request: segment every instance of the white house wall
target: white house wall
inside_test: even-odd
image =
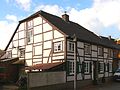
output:
[[[45,20],[39,16],[40,17],[36,17],[27,21],[22,22],[19,26],[9,46],[7,50],[7,51],[11,51],[12,53],[12,57],[10,58],[16,57],[20,57],[20,49],[24,49],[25,51],[25,56],[21,58],[18,59],[24,59],[25,61],[25,66],[29,66],[42,63],[48,63],[57,62],[61,62],[61,60],[63,61],[65,57],[64,57],[65,55],[64,54],[65,50],[64,45],[65,45],[64,43],[65,39],[63,34],[57,30],[58,29],[54,27]],[[31,21],[33,25],[32,29],[33,35],[31,38],[33,41],[29,43],[27,43],[27,23],[29,22]],[[53,52],[53,44],[54,42],[58,42],[61,41],[63,45],[62,46],[62,50],[63,48],[62,52],[58,53],[57,54]]]

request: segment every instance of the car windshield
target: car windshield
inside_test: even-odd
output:
[[[120,73],[120,69],[117,69],[116,72],[119,73]]]

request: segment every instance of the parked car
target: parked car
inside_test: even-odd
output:
[[[113,79],[116,81],[120,81],[120,68],[116,70],[114,74]]]

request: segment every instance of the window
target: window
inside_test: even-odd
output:
[[[74,43],[73,42],[69,42],[69,49],[67,50],[71,51],[74,51]]]
[[[25,49],[20,49],[20,57],[24,57],[25,55]]]
[[[112,72],[112,64],[113,63],[109,62],[109,72]]]
[[[113,53],[112,49],[108,49],[108,53],[109,57],[113,57]]]
[[[102,73],[104,72],[104,63],[103,62],[99,62],[99,72]]]
[[[90,62],[89,61],[85,61],[84,64],[84,73],[88,74],[89,72],[90,74]]]
[[[27,26],[28,28],[26,29],[30,29],[33,28],[33,21],[31,20],[27,22]]]
[[[70,75],[74,74],[74,62],[73,61],[69,61],[69,73]]]
[[[91,48],[90,44],[85,44],[84,48],[85,46],[85,54],[90,54],[91,52]]]
[[[98,47],[98,54],[99,56],[103,56],[103,48],[102,47]]]
[[[33,33],[30,29],[27,33],[27,43],[31,43],[33,40]]]
[[[54,52],[58,52],[62,51],[62,41],[58,41],[60,42],[54,42]]]
[[[33,39],[33,21],[31,20],[27,22],[27,29],[26,27],[27,31],[26,33],[27,37],[27,44],[32,43]]]

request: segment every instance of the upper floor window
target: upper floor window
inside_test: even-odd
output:
[[[103,48],[102,47],[98,47],[98,54],[99,56],[103,56]]]
[[[54,46],[53,44],[54,48],[54,52],[59,52],[63,50],[62,41],[58,41],[60,42],[54,42]]]
[[[32,42],[33,40],[33,31],[32,30],[28,30],[27,33],[27,44]]]
[[[109,72],[112,72],[112,62],[107,63],[109,64],[109,68],[108,66],[109,69]]]
[[[33,28],[33,21],[31,20],[27,22],[27,29],[29,29]]]
[[[90,44],[85,44],[84,49],[85,47],[85,54],[91,54],[91,48]]]
[[[20,50],[20,57],[25,57],[25,49],[23,48],[21,49]]]
[[[113,50],[112,49],[108,49],[108,55],[109,57],[113,57]]]
[[[74,51],[74,43],[73,42],[69,42],[69,44],[68,48],[69,46],[68,50],[70,51]]]

